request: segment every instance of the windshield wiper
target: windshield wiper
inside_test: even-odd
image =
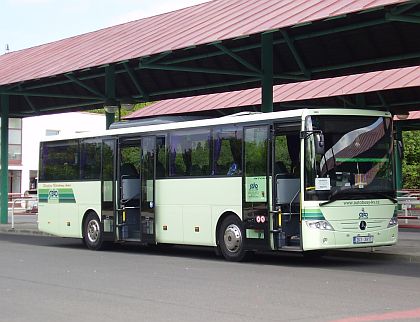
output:
[[[356,196],[365,195],[372,195],[387,199],[393,202],[393,203],[397,203],[396,199],[386,194],[386,193],[374,191],[367,191],[356,188],[347,188],[345,189],[340,189],[333,192],[328,196],[328,200],[319,204],[321,206],[326,205],[340,199],[340,197],[345,196],[352,197]]]
[[[383,192],[374,191],[370,191],[365,194],[372,194],[389,200],[393,202],[393,203],[397,203],[398,202],[397,199],[394,198],[390,196]]]
[[[344,194],[347,195],[349,194],[347,193],[343,193],[344,191],[355,190],[355,188],[343,188],[345,189],[340,189],[336,190],[329,194],[328,199],[326,202],[322,202],[318,205],[322,206],[333,202],[339,199],[339,196]]]

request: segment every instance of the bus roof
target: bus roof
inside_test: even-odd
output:
[[[382,116],[391,117],[391,113],[382,111],[357,109],[326,109],[299,109],[267,113],[253,112],[243,112],[236,114],[224,116],[216,118],[209,118],[198,120],[176,122],[157,124],[128,127],[124,127],[108,130],[77,133],[73,135],[59,135],[47,137],[41,141],[53,141],[97,137],[116,136],[140,133],[145,133],[196,128],[221,125],[234,124],[252,123],[270,120],[288,120],[297,119],[302,120],[308,115],[353,115]]]

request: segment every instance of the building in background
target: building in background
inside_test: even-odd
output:
[[[101,130],[105,129],[105,115],[82,112],[72,112],[70,113],[56,114],[23,118],[24,119],[13,118],[9,119],[9,171],[8,192],[16,195],[23,194],[25,191],[36,188],[36,184],[38,169],[39,147],[39,143],[45,136],[68,134],[72,134],[89,131]]]

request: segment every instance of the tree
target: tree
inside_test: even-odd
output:
[[[135,104],[132,110],[128,111],[122,108],[115,114],[115,121],[118,121],[119,118],[123,119],[125,116],[129,115],[138,110],[143,108],[144,107],[154,103],[155,102],[148,102],[144,103],[139,103]],[[103,108],[101,108],[97,109],[89,110],[89,112],[94,113],[101,114],[105,114],[105,112]],[[120,114],[120,115],[117,114],[121,113]]]
[[[403,131],[404,152],[404,156],[402,168],[403,176],[403,187],[406,189],[420,189],[420,131]]]

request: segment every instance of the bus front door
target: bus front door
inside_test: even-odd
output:
[[[301,241],[300,218],[300,177],[299,173],[300,165],[300,139],[299,134],[300,128],[300,124],[275,124],[274,127],[272,143],[272,188],[273,194],[272,203],[273,239],[275,249],[284,248],[300,250]]]
[[[118,183],[119,183],[119,206],[117,224],[118,232],[117,239],[127,241],[136,241],[144,243],[154,243],[155,239],[154,226],[155,213],[154,207],[155,167],[155,137],[144,137],[140,139],[126,139],[120,141],[120,155]]]
[[[141,145],[141,162],[140,177],[141,187],[140,210],[140,218],[142,242],[147,243],[155,243],[155,172],[156,138],[153,136],[142,138]]]

